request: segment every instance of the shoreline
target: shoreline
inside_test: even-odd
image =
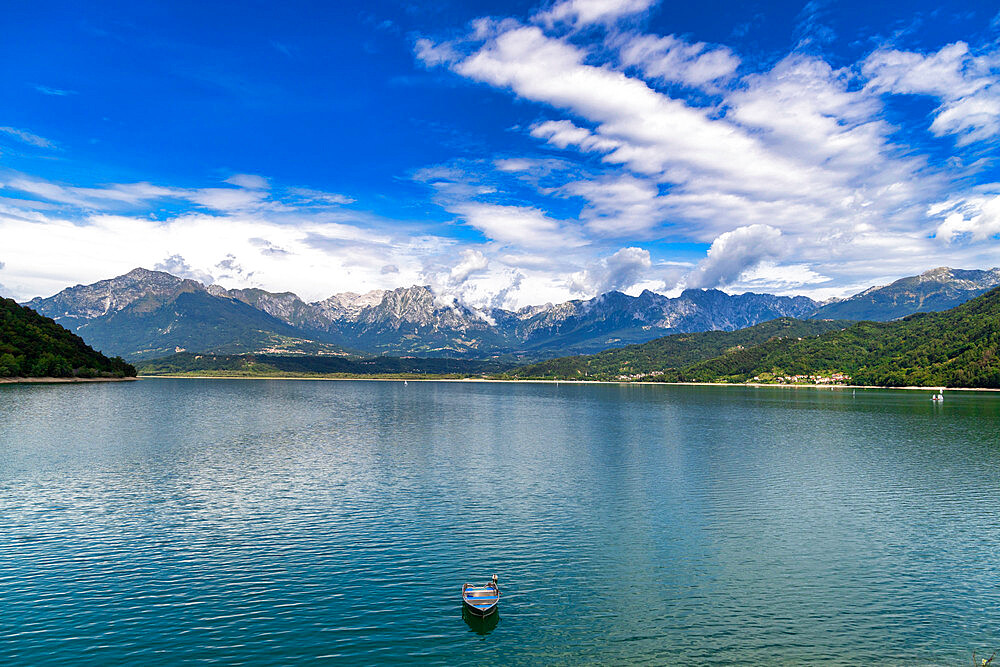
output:
[[[47,377],[30,377],[26,378],[19,377],[15,378],[0,378],[0,384],[69,384],[82,383],[105,382],[125,382],[138,380],[138,377],[111,378],[69,378]]]
[[[139,375],[137,379],[194,379],[217,380],[300,380],[325,381],[437,382],[470,383],[528,383],[551,384],[671,386],[700,386],[811,389],[849,390],[864,389],[921,391],[953,391],[1000,392],[1000,388],[982,388],[927,386],[834,385],[828,384],[790,384],[699,382],[636,382],[601,380],[506,379],[472,378],[412,378],[378,377],[269,376],[213,375]]]

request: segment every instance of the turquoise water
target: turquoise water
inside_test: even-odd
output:
[[[149,380],[133,383],[68,386],[0,386],[0,663],[273,664],[322,659],[345,663],[549,664],[592,663],[705,664],[967,664],[972,652],[1000,647],[1000,394],[952,393],[938,406],[924,392],[602,385],[201,380]],[[460,584],[484,581],[496,571],[503,591],[499,619],[485,626],[462,619]]]

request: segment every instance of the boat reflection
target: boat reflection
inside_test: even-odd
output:
[[[471,631],[484,636],[490,634],[498,625],[500,618],[500,613],[497,611],[485,617],[481,617],[471,613],[463,605],[462,612],[462,616]]]

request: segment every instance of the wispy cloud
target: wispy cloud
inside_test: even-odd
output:
[[[926,95],[939,99],[940,103],[930,128],[937,135],[955,134],[959,146],[1000,136],[1000,49],[987,50],[977,55],[972,53],[967,43],[959,41],[928,54],[890,49],[878,49],[863,62],[862,70],[869,80],[868,85],[873,91],[897,94]]]
[[[226,179],[225,182],[239,187],[251,189],[266,190],[270,187],[268,180],[262,176],[250,174],[236,174]]]
[[[60,89],[37,84],[33,87],[36,91],[49,96],[68,96],[77,94],[76,91],[64,89]]]
[[[288,188],[288,193],[295,198],[301,203],[306,204],[337,205],[345,205],[354,203],[355,199],[344,194],[317,190],[308,188],[298,187]]]
[[[57,147],[55,142],[25,130],[6,126],[0,126],[0,133],[3,133],[21,142],[41,148],[53,149]]]
[[[557,23],[569,23],[579,26],[597,23],[612,23],[620,18],[648,11],[658,0],[562,0],[557,2],[549,9],[535,15],[534,20],[551,26]]]
[[[924,90],[933,76],[910,82],[901,66],[896,80],[880,64],[900,57],[873,54],[862,67],[834,68],[820,56],[792,53],[765,70],[739,75],[740,57],[727,47],[627,31],[606,22],[605,50],[581,45],[573,36],[554,29],[556,20],[528,25],[514,19],[479,20],[466,37],[438,44],[428,39],[416,49],[417,59],[538,104],[557,115],[528,127],[528,134],[570,155],[598,157],[604,171],[566,180],[562,185],[539,188],[541,195],[583,199],[577,230],[586,243],[613,236],[712,243],[708,256],[686,281],[703,287],[735,285],[768,264],[784,290],[797,275],[805,286],[832,280],[846,285],[861,271],[871,271],[889,247],[901,253],[889,260],[919,269],[908,253],[941,253],[930,240],[942,219],[928,214],[930,204],[944,198],[960,175],[947,172],[896,139],[898,128],[887,122],[883,94]],[[945,60],[948,73],[962,61],[962,74],[943,84],[971,105],[970,95],[992,95],[993,60],[970,60],[960,47]],[[941,110],[932,132],[954,127],[970,138],[992,130],[989,101],[980,99],[979,116],[968,114],[958,123],[959,103]],[[674,94],[673,83],[713,91],[716,102]],[[823,9],[817,3],[809,15],[816,28]],[[570,23],[576,20],[567,3],[561,11]],[[502,193],[494,193],[490,204],[503,207]],[[531,214],[544,220],[546,212],[533,205]],[[867,86],[858,84],[859,70],[870,80]]]

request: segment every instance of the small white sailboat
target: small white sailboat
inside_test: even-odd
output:
[[[932,395],[931,400],[937,402],[943,402],[944,400],[943,390],[939,390],[939,393],[935,395]]]

